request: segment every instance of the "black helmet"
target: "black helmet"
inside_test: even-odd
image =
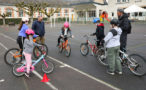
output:
[[[110,22],[110,24],[113,24],[117,26],[119,23],[118,19],[112,19]]]

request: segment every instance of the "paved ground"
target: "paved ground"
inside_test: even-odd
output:
[[[146,76],[140,77],[138,77],[132,74],[127,68],[123,68],[123,75],[118,76],[120,75],[111,76],[106,73],[106,68],[98,63],[96,59],[89,54],[89,55],[85,57],[80,54],[80,43],[85,41],[84,37],[82,36],[86,34],[90,34],[95,31],[95,26],[90,24],[86,25],[79,24],[81,25],[73,24],[72,26],[72,30],[75,37],[75,38],[70,40],[72,51],[71,56],[68,58],[63,55],[65,54],[59,54],[56,47],[56,41],[60,31],[61,25],[59,24],[58,23],[56,28],[52,28],[51,29],[49,25],[46,25],[46,43],[49,49],[49,54],[47,58],[48,59],[52,61],[55,65],[55,69],[53,73],[49,74],[48,76],[51,80],[49,84],[42,83],[40,79],[37,74],[33,75],[29,80],[25,77],[19,77],[19,78],[12,75],[12,68],[8,66],[4,63],[4,61],[3,57],[6,50],[14,47],[18,47],[18,46],[15,41],[17,37],[18,31],[17,32],[17,27],[0,27],[0,90],[34,90],[32,89],[39,90],[52,90],[52,86],[53,86],[59,90],[111,90],[115,89],[134,90],[146,90],[146,85],[145,87],[146,80]],[[138,24],[132,23],[133,28],[132,35],[131,33],[128,37],[128,52],[131,53],[138,53],[145,57],[146,49],[146,34],[145,27],[146,24]],[[36,70],[42,77],[44,75],[43,74],[40,69],[39,64]],[[109,26],[107,23],[105,26],[106,27],[105,31],[107,33]]]

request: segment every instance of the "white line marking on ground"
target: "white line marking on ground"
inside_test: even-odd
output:
[[[46,84],[54,90],[59,90],[49,82],[44,83]],[[42,79],[43,78],[39,73],[34,70],[33,72],[38,78]],[[9,49],[0,42],[0,45],[7,50]]]
[[[1,79],[0,82],[1,83],[5,81],[5,79]]]
[[[87,76],[87,77],[96,81],[109,87],[115,90],[120,90],[120,89],[114,86],[103,81],[88,74],[77,69],[69,65],[58,60],[50,56],[46,56],[51,59],[52,59],[52,60],[57,62],[73,70],[82,74],[83,75]]]
[[[58,88],[57,88],[49,82],[44,82],[54,90],[58,90]],[[33,72],[38,78],[43,79],[43,78],[38,72],[34,71]]]
[[[4,34],[0,33],[0,34],[6,38],[7,38],[13,41],[17,41],[16,40]]]
[[[61,61],[54,58],[50,56],[47,56],[54,61],[55,61],[71,69],[84,75],[88,77],[89,78],[93,79],[94,80],[107,86],[115,90],[120,90],[120,89],[114,86],[103,81],[90,75],[79,70],[65,63],[61,62]],[[6,36],[6,38],[10,39],[11,38],[12,39],[11,37],[7,36],[3,34],[5,36]],[[14,40],[12,41],[17,41],[15,40],[13,39]]]

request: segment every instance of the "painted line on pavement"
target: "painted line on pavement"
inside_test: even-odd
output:
[[[49,82],[45,82],[45,84],[46,84],[54,90],[58,90],[56,87]],[[38,78],[43,79],[43,78],[39,73],[34,70],[33,72]],[[8,50],[8,48],[0,42],[0,47],[1,45],[4,49]],[[23,79],[25,86],[27,86],[24,80]],[[27,87],[26,87],[27,89],[29,88]]]
[[[65,63],[61,62],[61,61],[54,58],[50,56],[47,56],[54,61],[55,61],[73,70],[82,74],[83,75],[84,75],[91,79],[96,81],[109,87],[115,90],[120,90],[120,89],[110,84],[103,81],[88,74],[82,71],[78,70],[78,69],[71,66]],[[11,38],[12,40],[12,38],[4,34],[3,35],[7,37],[5,38]],[[36,74],[39,78],[40,76]],[[13,41],[17,41],[15,40],[13,39]],[[48,85],[48,84],[47,83],[47,85]]]
[[[85,76],[86,76],[91,79],[96,81],[109,87],[115,90],[120,90],[120,89],[112,85],[101,80],[90,75],[84,72],[79,70],[79,69],[73,67],[65,63],[61,62],[61,61],[54,58],[50,56],[46,56],[49,58],[56,62],[57,62],[65,66],[66,67],[67,67]]]

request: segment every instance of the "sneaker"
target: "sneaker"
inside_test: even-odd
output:
[[[122,75],[124,73],[116,71],[117,74]]]
[[[107,73],[111,75],[115,75],[115,73],[110,71],[107,71]]]
[[[29,78],[29,74],[27,73],[25,73],[25,76]]]

